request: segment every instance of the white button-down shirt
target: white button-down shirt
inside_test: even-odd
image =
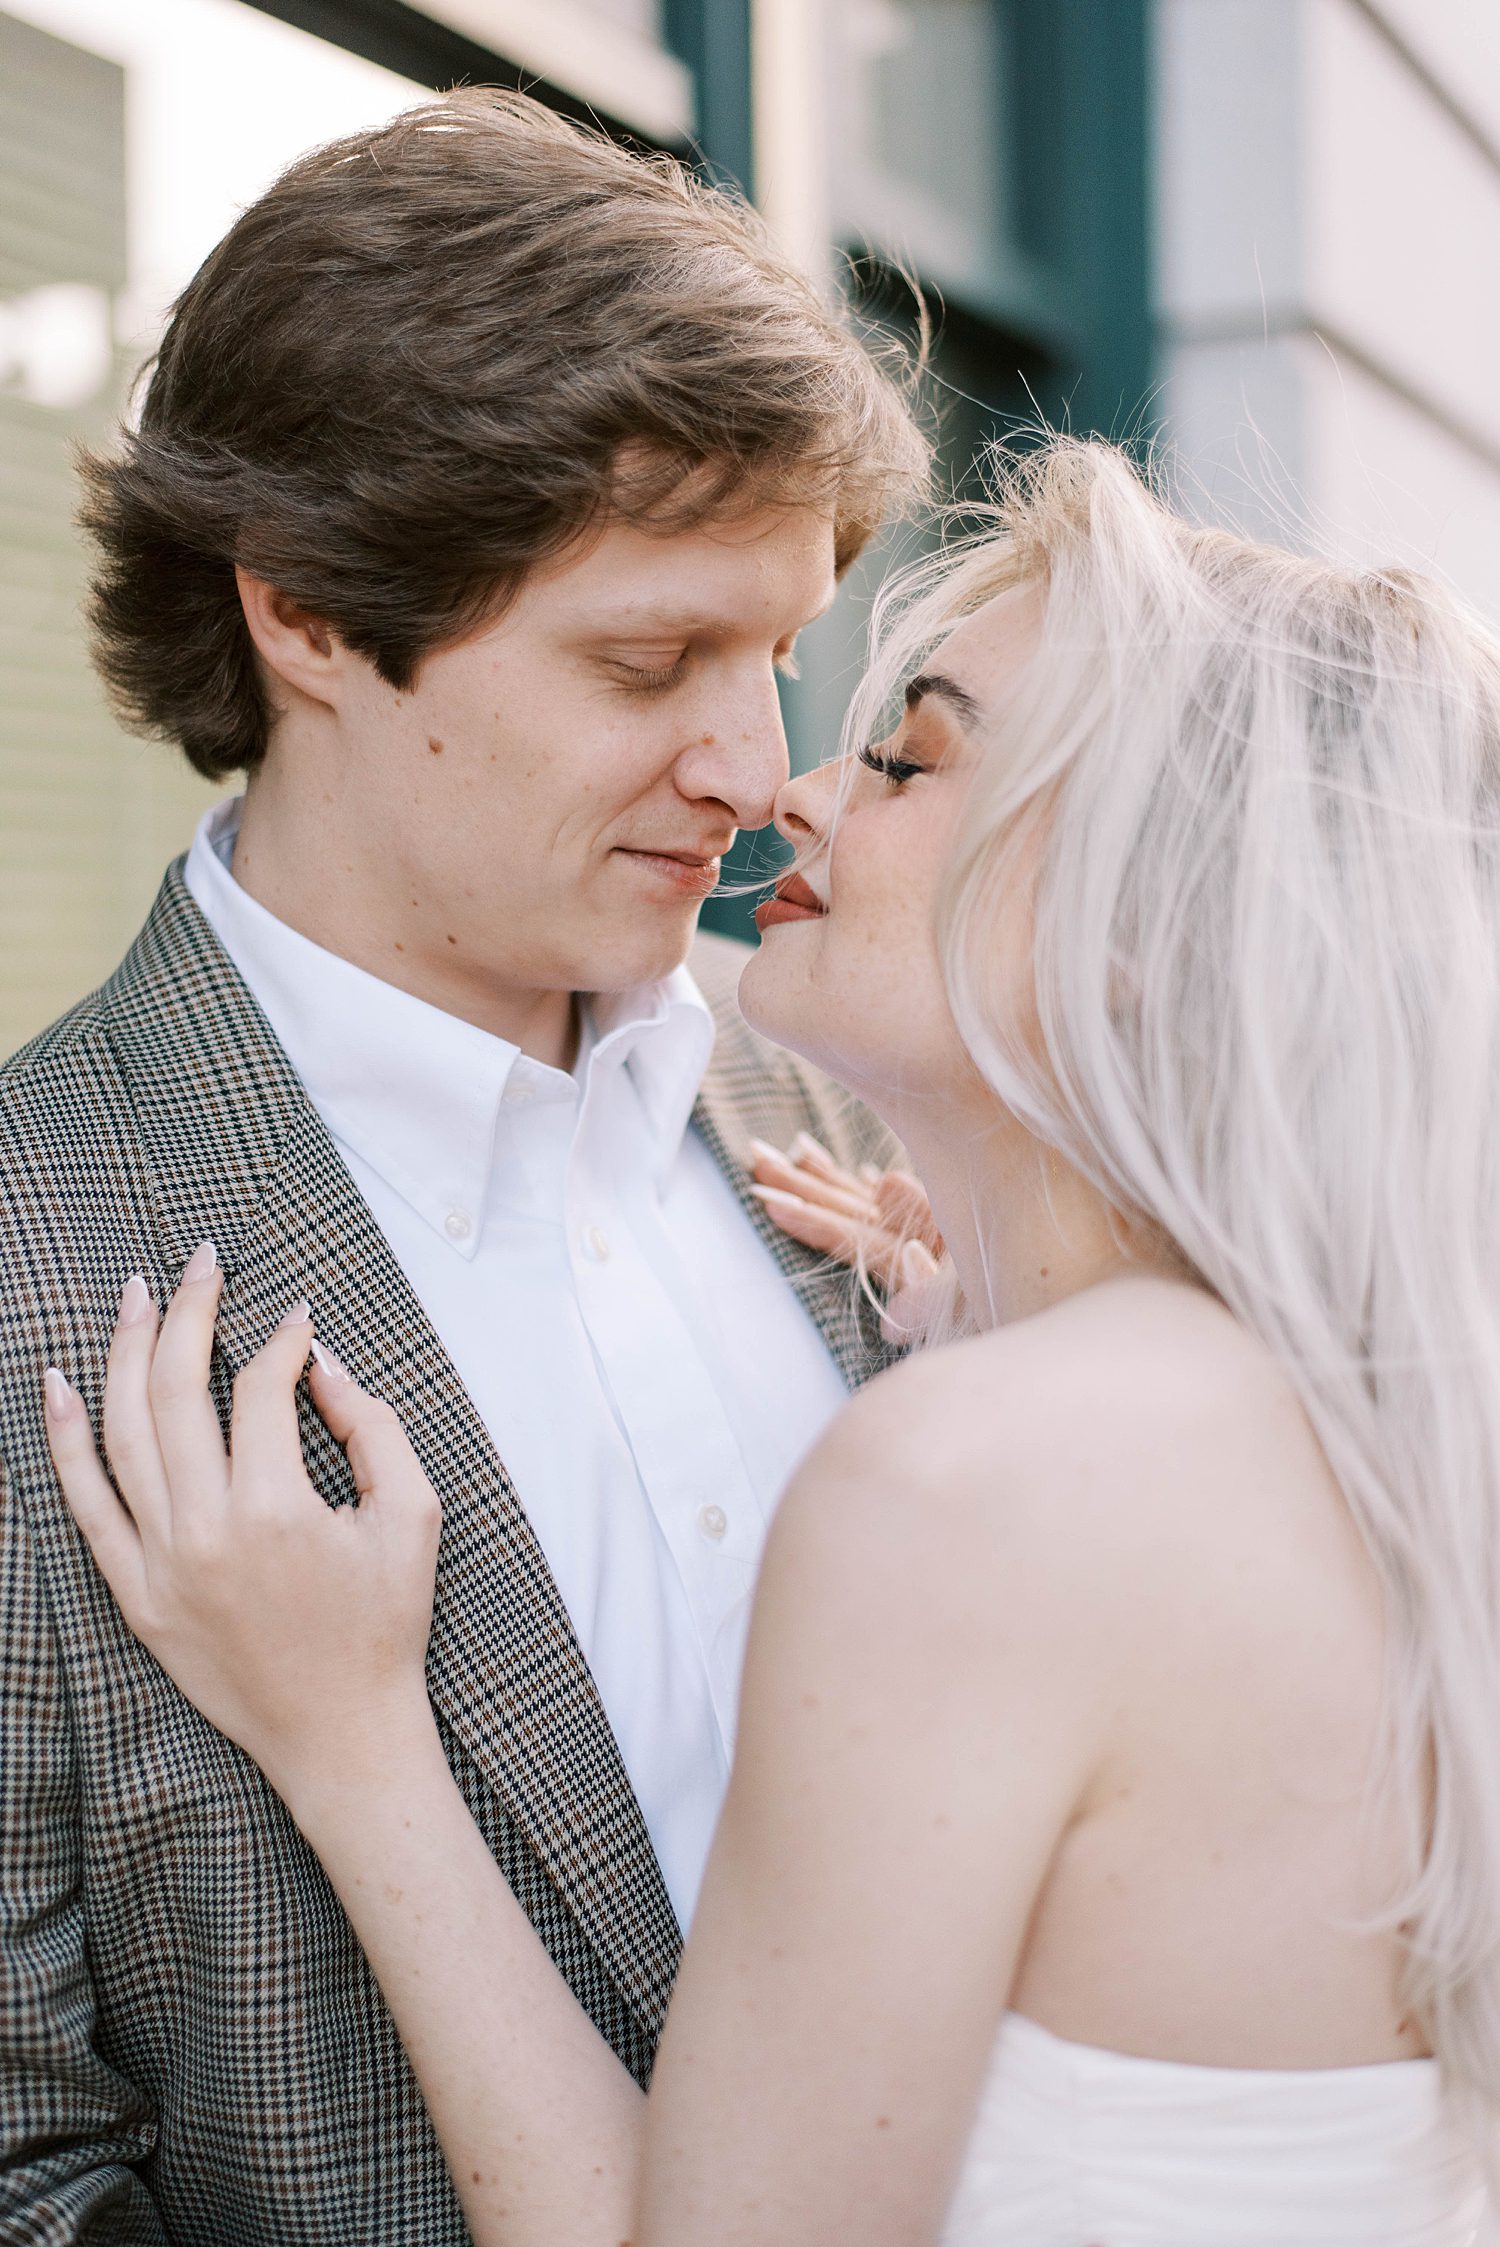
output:
[[[579,1636],[640,1803],[681,1925],[688,1925],[727,1777],[750,1596],[775,1498],[846,1395],[821,1338],[689,1121],[714,1041],[713,1015],[685,968],[658,985],[591,1004],[575,1071],[563,1073],[313,944],[262,908],[230,872],[240,807],[236,798],[204,818],[187,859],[187,886],[263,1010],[437,1331],[514,1481]]]

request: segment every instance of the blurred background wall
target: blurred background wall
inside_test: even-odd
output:
[[[1175,444],[1183,487],[1202,512],[1346,551],[1428,563],[1500,618],[1500,5],[1482,0],[260,0],[0,0],[0,1052],[41,1026],[112,967],[209,795],[169,749],[123,738],[91,683],[78,618],[84,562],[71,525],[70,447],[107,438],[172,299],[225,226],[296,152],[460,81],[517,84],[630,140],[685,151],[753,194],[785,241],[815,270],[844,273],[872,317],[909,324],[913,275],[941,312],[934,374],[947,484],[961,490],[983,442],[1027,416]],[[871,558],[814,635],[787,716],[799,761],[830,746],[857,659],[870,588],[889,552]]]

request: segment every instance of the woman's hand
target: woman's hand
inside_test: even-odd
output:
[[[881,1325],[887,1341],[903,1342],[922,1325],[930,1306],[944,1246],[923,1187],[911,1173],[864,1167],[858,1173],[844,1168],[809,1134],[801,1132],[784,1154],[759,1139],[751,1142],[756,1193],[779,1228],[798,1241],[850,1265],[861,1265],[887,1296]]]
[[[307,1304],[296,1303],[236,1380],[228,1455],[206,1387],[220,1283],[211,1249],[195,1254],[160,1325],[142,1280],[128,1282],[110,1352],[103,1433],[114,1484],[100,1462],[83,1402],[56,1371],[47,1376],[48,1436],[66,1499],[128,1622],[191,1701],[262,1766],[319,1858],[374,1971],[416,2072],[477,2247],[613,2247],[632,2232],[644,2104],[638,2088],[559,1976],[474,1822],[444,1756],[424,1684],[440,1507],[389,1407],[365,1395],[315,1343]],[[312,1400],[351,1461],[359,1506],[327,1507],[303,1469],[294,1396],[310,1351]]]
[[[47,1373],[47,1430],[64,1496],[128,1624],[191,1701],[259,1764],[282,1794],[356,1771],[364,1755],[383,1762],[402,1738],[431,1724],[424,1673],[441,1511],[390,1406],[366,1395],[317,1344],[307,1303],[294,1304],[235,1382],[230,1450],[226,1452],[207,1384],[221,1276],[210,1246],[195,1253],[161,1323],[142,1279],[125,1287],[109,1358],[102,1428],[113,1484],[100,1461],[82,1399],[55,1370]],[[294,1391],[312,1350],[309,1391],[326,1424],[346,1449],[359,1493],[359,1506],[331,1508],[316,1493],[301,1458]]]

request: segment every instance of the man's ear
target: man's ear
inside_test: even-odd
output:
[[[348,653],[327,622],[263,579],[236,565],[236,582],[247,626],[258,653],[275,678],[314,701],[326,705],[336,702],[339,680],[347,667]]]

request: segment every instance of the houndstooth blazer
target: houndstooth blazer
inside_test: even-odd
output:
[[[225,1422],[233,1377],[295,1293],[313,1300],[325,1336],[363,1382],[396,1403],[444,1506],[429,1686],[448,1754],[476,1820],[564,1978],[623,2060],[645,2082],[678,1957],[679,1935],[647,1832],[592,1679],[516,1492],[455,1372],[287,1059],[182,883],[172,867],[145,929],[111,981],[0,1070],[0,2238],[10,2247],[136,2247],[455,2247],[467,2237],[415,2082],[356,1942],[313,1856],[254,1767],[189,1706],[125,1629],[59,1499],[41,1421],[41,1370],[54,1361],[79,1384],[97,1419],[107,1340],[123,1278],[138,1268],[161,1300],[199,1240],[215,1241],[226,1276],[213,1378]],[[705,937],[692,960],[720,1027],[695,1122],[854,1385],[883,1354],[850,1285],[776,1233],[746,1189],[745,1140],[810,1128],[846,1160],[890,1159],[893,1145],[863,1111],[745,1028],[732,1003],[739,948]],[[314,1478],[330,1501],[352,1495],[345,1461],[303,1399],[303,1432]]]

